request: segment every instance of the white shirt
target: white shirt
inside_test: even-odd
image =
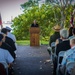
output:
[[[73,38],[75,38],[75,36],[71,36],[70,35],[69,40]]]
[[[0,61],[3,61],[7,63],[11,63],[15,60],[14,59],[7,50],[3,49],[0,48]]]
[[[16,38],[15,35],[11,34],[13,33],[8,32],[7,36],[11,38],[14,42],[16,42]]]

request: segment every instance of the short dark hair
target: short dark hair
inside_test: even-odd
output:
[[[7,32],[8,32],[6,28],[2,28],[1,32],[5,34],[7,34]]]
[[[69,30],[69,37],[73,35],[72,34],[73,27],[70,27]]]
[[[4,34],[0,34],[0,40],[1,42],[4,36],[2,35]]]
[[[12,31],[7,29],[8,33],[9,32]]]
[[[73,28],[72,33],[75,34],[75,28]]]

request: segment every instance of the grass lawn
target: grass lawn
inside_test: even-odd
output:
[[[30,45],[30,40],[20,40],[16,41],[17,44],[20,45]],[[40,44],[44,44],[48,45],[48,41],[41,40],[40,43]]]

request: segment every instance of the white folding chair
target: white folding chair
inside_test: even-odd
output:
[[[51,54],[50,53],[50,58],[52,61],[52,48],[50,46],[46,49],[49,50]]]
[[[51,45],[52,51],[51,52],[54,57],[55,57],[55,42],[52,42]]]
[[[63,58],[65,51],[60,51],[58,55],[57,67],[56,71],[57,75],[59,75],[58,70],[59,72],[59,65],[62,63],[59,63],[61,56]]]
[[[7,74],[8,75],[8,64],[5,62],[4,61],[0,61],[0,64],[1,62],[4,66],[6,70]]]
[[[52,42],[51,45],[51,47],[55,47],[55,42]]]
[[[59,64],[60,58],[64,56],[65,51],[60,51],[58,55],[58,60],[57,64]]]
[[[71,62],[68,62],[66,65],[65,75],[67,75],[67,73],[68,71],[71,75],[72,70],[75,65],[75,61]],[[69,70],[70,70],[70,71],[69,72]]]
[[[50,51],[50,60],[53,61],[54,57],[55,56],[53,52],[53,48],[55,48],[55,42],[52,42],[51,44],[51,48],[50,46],[46,49]]]

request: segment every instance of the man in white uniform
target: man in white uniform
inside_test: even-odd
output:
[[[15,43],[16,41],[16,39],[15,35],[14,35],[11,33],[10,33],[12,29],[8,27],[5,28],[9,31],[8,32],[7,36],[11,38]]]

